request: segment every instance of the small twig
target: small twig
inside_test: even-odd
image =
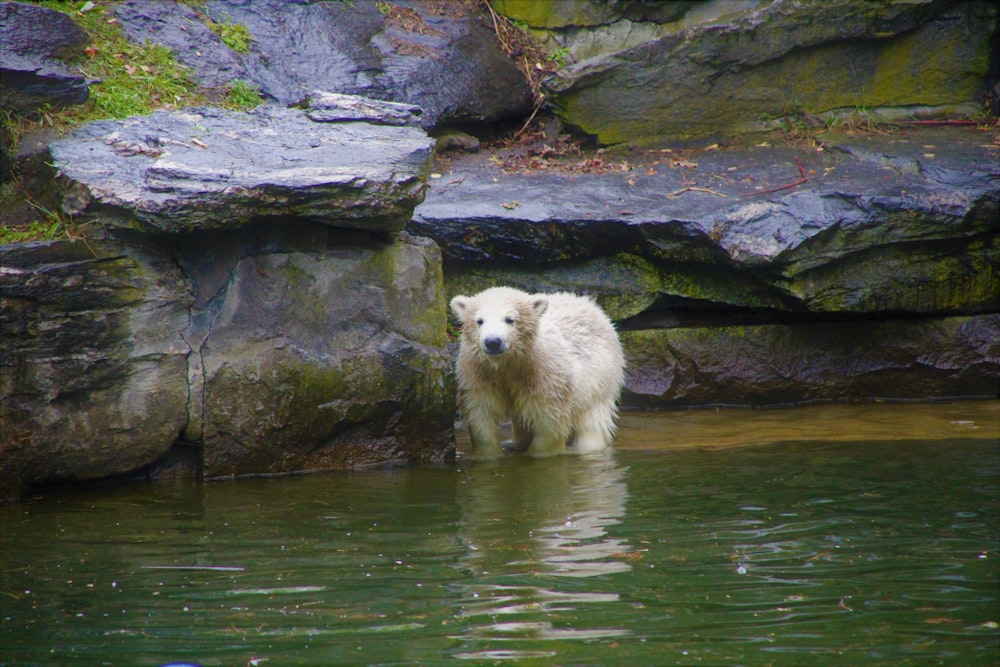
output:
[[[690,186],[689,187],[685,187],[667,194],[666,197],[671,198],[675,198],[681,194],[691,191],[696,192],[702,192],[718,196],[718,197],[727,198],[727,195],[707,188]]]
[[[979,121],[966,119],[965,120],[957,119],[948,120],[944,119],[942,120],[905,120],[892,122],[888,122],[889,125],[918,126],[974,126],[979,124]]]
[[[546,100],[546,96],[544,94],[540,94],[532,112],[520,129],[515,133],[513,137],[516,141],[527,129]]]
[[[805,170],[800,160],[796,156],[795,161],[801,174],[801,178],[791,183],[774,188],[743,195],[743,197],[749,197],[772,193],[796,187],[808,182],[809,180]]]

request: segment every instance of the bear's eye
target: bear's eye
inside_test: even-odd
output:
[[[509,316],[505,318],[505,323],[508,325],[513,325],[515,320],[515,318],[511,316]]]
[[[482,326],[484,321],[482,318],[477,318],[475,321],[478,326]]]

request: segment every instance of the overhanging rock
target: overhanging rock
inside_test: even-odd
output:
[[[422,199],[424,172],[433,144],[422,130],[407,126],[317,122],[309,117],[309,110],[261,107],[251,112],[233,112],[208,107],[89,124],[49,148],[60,175],[66,213],[87,218],[99,218],[104,226],[173,233],[212,229],[235,229],[260,219],[282,217],[374,232],[401,232],[413,207]]]

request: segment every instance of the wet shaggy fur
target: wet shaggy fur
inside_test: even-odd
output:
[[[509,287],[490,288],[472,297],[456,296],[450,306],[462,325],[460,350],[456,369],[462,413],[469,426],[475,457],[496,457],[502,453],[498,436],[498,423],[511,420],[516,445],[539,457],[569,451],[585,453],[609,447],[614,435],[618,401],[624,377],[624,355],[612,323],[592,299],[567,293],[529,294]]]

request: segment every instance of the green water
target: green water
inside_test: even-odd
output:
[[[164,482],[109,489],[51,493],[0,507],[3,550],[0,595],[0,665],[158,665],[174,661],[213,665],[910,665],[997,665],[1000,659],[1000,404],[989,402],[934,406],[837,407],[761,412],[626,414],[615,452],[591,458],[510,459],[491,464],[462,461],[456,466],[199,484]]]

